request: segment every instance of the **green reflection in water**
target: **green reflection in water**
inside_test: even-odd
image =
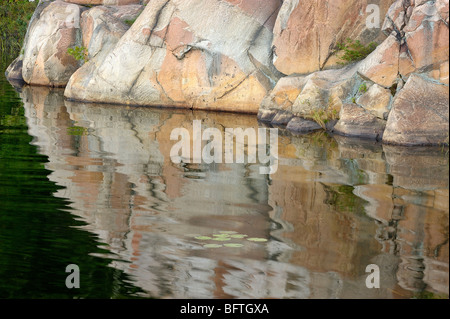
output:
[[[333,209],[339,212],[346,213],[348,212],[363,215],[365,214],[365,210],[364,206],[368,203],[367,202],[353,193],[355,187],[347,185],[324,185],[323,186],[328,195],[326,200],[326,204],[330,205]]]
[[[90,254],[110,253],[105,249],[101,248],[95,236],[77,228],[85,224],[76,220],[69,212],[69,202],[53,195],[60,187],[49,181],[47,177],[51,172],[45,169],[44,164],[48,161],[47,157],[38,154],[36,146],[30,144],[32,137],[27,133],[28,129],[21,100],[4,77],[5,63],[1,65],[0,90],[0,284],[0,298],[59,298],[125,298],[138,295],[141,291],[129,283],[127,277],[119,270],[109,267],[110,259],[95,257]],[[69,274],[64,271],[69,264],[77,264],[80,269],[80,289],[68,289],[65,285],[66,278]]]
[[[73,127],[68,127],[67,130],[69,135],[82,136],[89,134],[87,128],[82,127],[78,126],[71,126]]]

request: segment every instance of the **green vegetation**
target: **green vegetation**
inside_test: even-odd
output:
[[[330,107],[326,109],[313,110],[309,115],[305,116],[305,118],[314,120],[317,123],[323,128],[326,129],[326,124],[332,120],[335,120],[339,118],[339,113],[337,109]]]
[[[338,212],[343,213],[351,213],[359,215],[365,215],[365,210],[364,206],[368,203],[365,200],[359,197],[354,194],[354,187],[347,185],[331,185],[323,184],[325,190],[327,194],[327,197],[325,203],[331,207]]]
[[[339,58],[344,61],[340,64],[345,64],[354,62],[359,61],[367,57],[370,53],[374,51],[377,46],[377,43],[373,42],[370,43],[366,46],[362,44],[359,40],[354,40],[347,38],[345,42],[336,44],[336,48],[340,51],[343,51],[343,55]]]
[[[0,51],[1,59],[4,60],[19,55],[27,29],[28,24],[39,1],[30,2],[27,0],[2,0],[0,4]]]
[[[80,61],[80,60],[84,62],[84,63],[89,61],[89,57],[88,56],[89,54],[87,48],[83,47],[84,46],[80,47],[76,46],[73,48],[69,48],[67,49],[67,53],[72,56],[77,60]]]
[[[79,136],[83,136],[88,135],[88,131],[87,128],[82,127],[78,126],[74,126],[72,127],[68,127],[67,130],[69,135]]]
[[[368,88],[367,89],[367,85],[366,83],[362,83],[359,88],[359,92],[362,93],[363,93],[367,92]]]
[[[201,236],[203,235],[198,236],[194,235],[195,240],[204,241],[227,242],[231,241],[231,243],[211,243],[203,244],[203,248],[219,248],[223,247],[234,248],[240,248],[244,247],[245,240],[252,242],[256,242],[261,243],[269,241],[264,238],[254,237],[248,238],[248,235],[244,234],[240,234],[234,231],[220,231],[219,233],[213,234],[209,236]]]
[[[302,100],[301,99],[300,104],[308,105],[306,106],[310,107],[312,106],[312,104],[309,98],[307,99]]]
[[[421,291],[423,292],[419,292],[414,295],[413,299],[447,299],[450,297],[447,295],[443,294],[439,294],[427,291]]]
[[[126,25],[127,24],[128,26],[132,26],[136,20],[136,18],[131,20],[126,20],[124,21]]]

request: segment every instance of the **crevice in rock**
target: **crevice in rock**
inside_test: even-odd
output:
[[[131,91],[132,91],[134,87],[144,70],[144,68],[142,68],[138,73],[138,74],[132,82],[129,89],[126,94],[129,96],[131,95]]]
[[[171,52],[177,59],[178,60],[182,60],[188,52],[190,52],[193,47],[190,45],[181,45],[172,50]]]
[[[254,33],[251,37],[250,43],[247,51],[247,55],[250,61],[256,69],[262,72],[270,81],[273,85],[271,86],[275,86],[275,82],[281,77],[281,73],[275,74],[276,70],[277,71],[275,67],[272,68],[275,70],[269,70],[271,69],[264,70],[261,68],[262,64],[258,63],[256,59],[250,52],[253,46],[254,46],[262,31],[266,28],[265,25],[273,16],[279,12],[281,5],[275,9]],[[272,46],[272,49],[270,51],[269,61],[272,63],[275,52],[275,46]]]
[[[145,42],[147,45],[150,40],[153,34],[153,32],[155,28],[158,24],[162,13],[163,11],[166,7],[169,4],[170,0],[167,0],[162,4],[160,8],[156,10],[155,17],[153,23],[150,28],[150,32]]]
[[[215,99],[221,99],[225,97],[227,95],[234,91],[244,82],[252,75],[254,74],[252,73],[248,75],[247,75],[239,82],[229,90],[225,92],[220,96],[219,96]]]
[[[396,83],[395,83],[389,88],[392,96],[393,98],[396,95],[398,86],[398,82]]]
[[[175,103],[175,101],[171,98],[170,97],[166,91],[165,90],[163,86],[160,82],[158,78],[159,74],[157,71],[156,74],[155,79],[162,92],[170,102]]]

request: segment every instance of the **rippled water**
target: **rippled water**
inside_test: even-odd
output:
[[[269,176],[259,174],[259,164],[173,164],[169,155],[174,142],[169,140],[172,129],[182,127],[192,132],[193,120],[201,120],[204,128],[259,128],[256,116],[178,110],[75,103],[64,100],[61,90],[38,87],[24,87],[17,94],[2,76],[0,108],[0,298],[54,297],[119,298],[123,297],[192,298],[449,298],[449,255],[448,236],[449,214],[449,158],[447,150],[438,148],[401,148],[317,133],[298,137],[280,129],[278,172]],[[80,265],[81,289],[70,290],[65,287],[65,267],[68,263]],[[366,288],[366,267],[372,263],[380,267],[380,289]]]

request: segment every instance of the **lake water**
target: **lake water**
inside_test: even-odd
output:
[[[204,128],[259,128],[256,116],[179,110],[76,103],[63,100],[63,90],[26,86],[16,91],[5,79],[2,71],[0,87],[0,298],[251,298],[327,299],[332,298],[449,298],[449,149],[392,147],[366,141],[330,136],[322,132],[302,136],[279,130],[279,160],[277,173],[263,176],[259,172],[260,164],[173,164],[169,152],[176,142],[169,139],[172,129],[183,127],[192,133],[194,120],[201,120]],[[68,289],[65,284],[68,264],[77,264],[80,270],[80,289]],[[366,285],[367,265],[377,265],[380,271],[380,289],[369,289]]]

